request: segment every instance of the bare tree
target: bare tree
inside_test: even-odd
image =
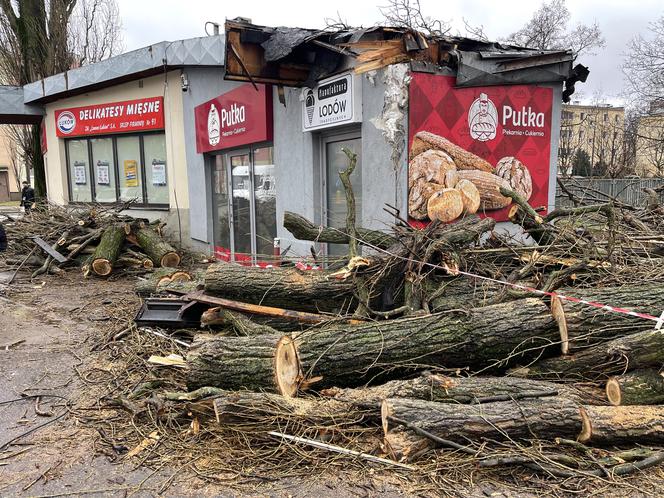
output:
[[[396,27],[408,27],[435,36],[442,36],[450,31],[450,26],[448,22],[435,19],[424,15],[420,4],[420,0],[389,0],[388,5],[379,8],[383,16],[385,24]]]
[[[637,167],[640,174],[664,176],[664,14],[650,24],[647,33],[638,35],[631,40],[623,65],[623,71],[627,81],[627,88],[625,95],[635,116],[635,151]]]
[[[658,19],[650,24],[646,37],[640,34],[631,40],[623,65],[623,71],[628,83],[628,95],[632,97],[634,106],[642,108],[645,114],[652,102],[664,101],[664,14]]]
[[[96,62],[120,53],[123,47],[121,21],[117,4],[114,0],[78,0],[77,6],[73,13],[69,27],[69,38],[70,50],[74,59],[74,64],[80,66]]]
[[[574,53],[575,58],[583,53],[592,54],[592,49],[604,47],[605,41],[596,22],[589,25],[579,23],[570,28],[571,14],[564,0],[551,0],[542,3],[540,7],[523,27],[506,38],[507,42],[516,45],[535,48],[544,50],[571,49]]]
[[[70,69],[84,63],[90,63],[115,54],[121,50],[120,26],[116,0],[0,0],[0,83],[20,86]],[[42,198],[46,193],[46,183],[42,152],[40,146],[40,125],[14,126],[11,131],[12,137],[18,144],[27,168],[34,172],[36,194]],[[27,170],[25,176],[30,177]]]

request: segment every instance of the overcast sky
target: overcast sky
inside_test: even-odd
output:
[[[383,19],[379,8],[385,1],[336,0],[332,2],[322,2],[287,0],[148,0],[118,0],[123,23],[125,49],[130,50],[165,40],[173,40],[205,35],[204,26],[206,21],[223,23],[225,19],[239,16],[251,18],[254,23],[273,26],[323,27],[327,18],[337,18],[338,14],[351,25],[371,26]],[[577,85],[577,97],[587,102],[600,93],[605,100],[618,105],[621,101],[623,79],[620,67],[629,40],[637,34],[646,32],[649,22],[664,14],[664,7],[661,0],[566,0],[572,15],[572,23],[591,23],[596,20],[604,34],[607,45],[593,56],[583,56],[578,61],[591,68],[588,83]],[[421,0],[422,9],[426,15],[450,22],[454,31],[463,30],[463,18],[473,25],[483,25],[487,36],[493,40],[506,36],[526,23],[540,4],[536,1],[520,0],[487,1],[459,0]]]

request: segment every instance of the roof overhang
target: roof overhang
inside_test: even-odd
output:
[[[44,114],[42,106],[28,105],[24,104],[24,92],[22,87],[12,86],[0,86],[0,124],[39,124]]]
[[[215,35],[169,42],[165,41],[126,53],[92,64],[84,66],[51,76],[24,86],[24,102],[42,104],[138,79],[162,73],[169,70],[190,66],[222,67],[224,63],[224,35]]]

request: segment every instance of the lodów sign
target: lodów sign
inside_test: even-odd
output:
[[[455,77],[414,72],[409,89],[409,167],[408,171],[409,197],[409,216],[414,225],[425,224],[433,218],[443,221],[452,221],[470,213],[491,217],[499,221],[507,220],[512,200],[499,194],[501,186],[515,191],[535,207],[548,207],[551,165],[553,90],[548,87],[533,85],[513,85],[461,88],[455,87]],[[481,202],[469,202],[478,194]],[[460,192],[460,196],[448,190]],[[459,180],[465,181],[457,187]]]
[[[197,152],[202,153],[272,140],[272,91],[270,86],[258,85],[258,91],[250,84],[246,84],[195,107],[195,119]]]
[[[56,136],[63,138],[77,136],[122,133],[137,131],[164,129],[163,97],[159,96],[133,100],[100,104],[56,110],[55,115]]]

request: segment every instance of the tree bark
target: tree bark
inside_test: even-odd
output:
[[[118,258],[125,238],[125,233],[122,225],[114,225],[105,230],[95,251],[92,258],[92,268],[95,274],[102,276],[107,276],[111,274],[114,264]]]
[[[149,228],[141,228],[135,232],[136,239],[139,245],[157,266],[166,267],[177,267],[180,263],[180,257],[173,247],[161,238],[157,232]]]
[[[208,267],[205,277],[205,290],[213,294],[218,294],[224,297],[262,305],[316,312],[321,311],[332,312],[345,311],[352,307],[355,301],[353,297],[354,284],[352,278],[340,280],[330,276],[328,271],[303,271],[293,268],[272,268],[266,269],[243,266],[231,263],[218,263]]]
[[[664,335],[661,331],[651,330],[617,338],[604,343],[593,346],[572,355],[541,360],[532,365],[514,370],[514,375],[541,379],[577,379],[590,380],[605,379],[611,375],[619,374],[628,369],[634,369],[658,367],[664,363]]]
[[[296,239],[324,243],[345,244],[349,244],[349,237],[347,232],[343,229],[336,229],[320,226],[316,226],[304,217],[292,212],[285,211],[283,225]],[[356,228],[357,238],[359,243],[372,247],[377,247],[383,249],[388,249],[399,241],[390,234],[380,231],[361,228]]]
[[[278,334],[278,331],[271,327],[266,325],[262,325],[254,322],[243,313],[236,312],[220,307],[216,307],[205,311],[201,316],[201,326],[205,326],[222,325],[233,331],[238,336],[248,336],[270,334]]]
[[[582,419],[579,406],[575,401],[562,397],[554,397],[520,402],[499,402],[479,405],[475,404],[467,405],[398,398],[389,398],[383,401],[381,409],[382,423],[385,436],[389,435],[392,429],[399,426],[397,419],[405,421],[441,438],[466,445],[469,440],[478,442],[487,439],[502,440],[509,439],[535,439],[576,438],[582,429]]]
[[[220,337],[197,335],[187,356],[188,371],[187,376],[187,386],[191,390],[206,386],[237,390],[241,389],[264,390],[288,396],[294,395],[297,388],[300,374],[296,351],[292,340],[285,336],[277,335],[260,335],[248,337]]]
[[[564,395],[570,398],[579,394],[572,388],[554,383],[507,377],[450,377],[434,374],[430,374],[407,380],[393,380],[380,385],[359,389],[346,389],[332,388],[324,390],[322,394],[356,406],[372,406],[379,407],[383,400],[389,398],[407,398],[446,403],[462,404],[507,401],[511,399],[526,399]]]
[[[579,442],[600,445],[637,444],[654,445],[664,444],[664,406],[584,406],[581,412],[583,423],[583,429],[578,438]]]
[[[653,369],[651,370],[645,369],[626,373],[626,374],[610,378],[606,385],[606,394],[610,403],[615,406],[624,405],[654,405],[664,402],[664,379],[658,371]]]

